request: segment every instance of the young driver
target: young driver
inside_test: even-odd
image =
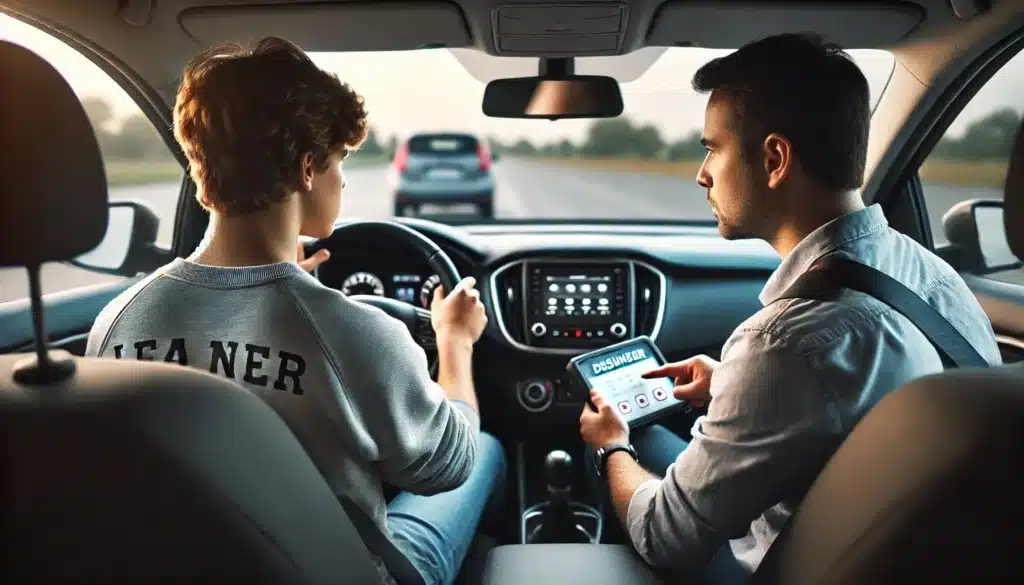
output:
[[[327,258],[322,254],[305,260],[295,254],[299,236],[328,237],[340,210],[343,158],[366,138],[367,128],[363,99],[337,77],[318,68],[298,47],[278,38],[266,38],[251,46],[223,45],[200,54],[186,66],[174,109],[174,133],[189,161],[199,203],[211,214],[209,235],[191,257],[176,259],[120,295],[100,314],[90,334],[86,355],[175,362],[231,378],[268,401],[290,426],[337,494],[356,503],[410,560],[428,584],[452,584],[490,495],[501,484],[506,462],[499,442],[479,430],[478,404],[472,380],[471,355],[487,321],[473,278],[464,279],[446,298],[439,290],[431,308],[439,352],[439,382],[430,380],[425,354],[400,322],[321,284],[306,271]],[[403,491],[387,505],[381,491],[384,482]],[[383,579],[394,582],[386,567],[377,559]]]

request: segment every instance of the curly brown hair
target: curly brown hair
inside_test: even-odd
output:
[[[299,47],[278,37],[266,37],[248,46],[228,42],[202,52],[186,65],[174,108],[174,134],[190,164],[190,175],[199,188],[197,198],[205,209],[233,217],[263,209],[284,200],[300,186],[300,160],[310,152],[318,173],[326,170],[331,154],[345,155],[364,141],[368,131],[363,98],[335,75],[319,69]]]

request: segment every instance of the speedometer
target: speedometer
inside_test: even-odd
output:
[[[367,272],[358,272],[351,275],[342,283],[341,292],[348,296],[357,295],[367,295],[384,296],[385,292],[383,282],[376,276]]]
[[[422,286],[420,292],[420,303],[423,308],[430,308],[432,302],[435,289],[441,284],[440,277],[436,274],[429,277]]]

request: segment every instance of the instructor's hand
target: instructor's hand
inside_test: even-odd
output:
[[[671,363],[646,373],[642,377],[646,379],[669,376],[674,379],[673,395],[679,400],[689,401],[694,407],[704,407],[711,399],[710,388],[712,375],[720,362],[705,355],[699,355],[680,362]]]
[[[599,391],[591,389],[590,396],[594,409],[588,404],[584,405],[580,418],[580,427],[581,437],[585,443],[595,450],[617,442],[629,443],[629,430],[628,425],[623,417],[613,405],[606,401]]]

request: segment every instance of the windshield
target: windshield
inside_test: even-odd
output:
[[[483,115],[481,107],[485,84],[470,73],[452,50],[428,49],[407,52],[309,53],[319,66],[335,73],[366,98],[371,134],[365,145],[344,163],[347,186],[343,199],[342,217],[381,219],[398,214],[422,216],[451,223],[511,220],[577,220],[596,219],[715,222],[703,191],[694,181],[705,152],[699,141],[707,97],[691,90],[691,77],[702,64],[731,51],[689,48],[643,49],[657,58],[642,75],[621,84],[625,111],[619,118],[597,120],[494,119]],[[889,81],[895,59],[886,51],[853,49],[849,52],[867,77],[874,107]],[[611,62],[632,56],[577,59],[577,74],[599,73],[598,61]],[[535,73],[535,66],[514,72],[512,76]],[[444,154],[464,154],[458,164]],[[479,150],[474,137],[487,147]],[[497,65],[505,60],[491,57]]]

